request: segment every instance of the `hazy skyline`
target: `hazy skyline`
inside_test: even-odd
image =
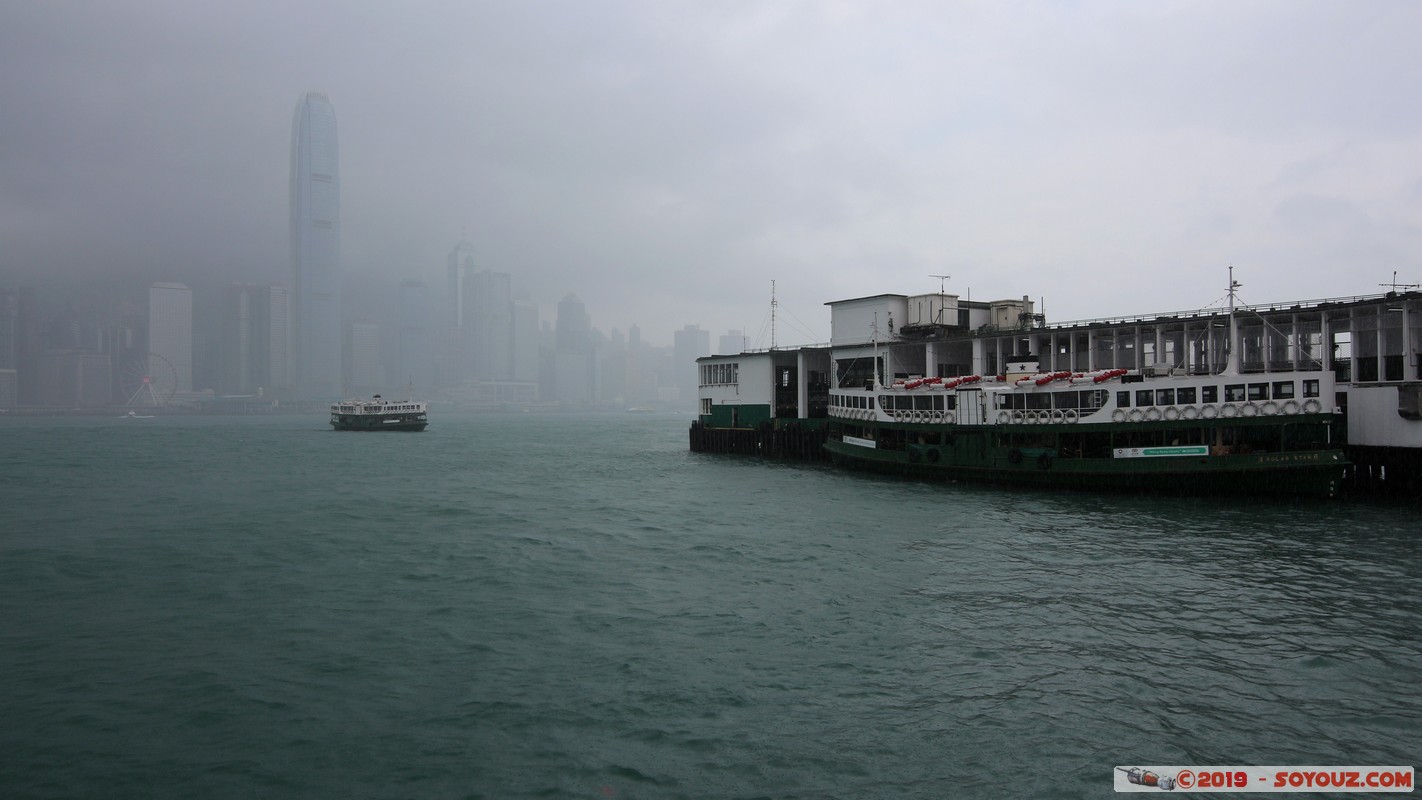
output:
[[[1200,307],[1220,299],[1233,263],[1249,303],[1372,293],[1397,270],[1403,283],[1422,279],[1422,58],[1414,45],[1422,9],[1416,2],[727,4],[653,3],[254,3],[218,8],[169,2],[47,4],[0,0],[0,234],[0,285],[95,286],[158,281],[290,283],[288,184],[291,106],[304,91],[324,91],[340,113],[343,271],[390,294],[408,277],[442,287],[447,254],[462,237],[474,243],[481,266],[507,273],[549,321],[564,294],[577,294],[601,330],[637,325],[657,345],[688,322],[719,335],[736,328],[761,347],[772,278],[777,284],[783,346],[828,337],[826,301],[867,294],[936,292],[935,274],[952,274],[947,291],[981,300],[1030,295],[1055,320]]]

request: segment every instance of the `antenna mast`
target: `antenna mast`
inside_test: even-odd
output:
[[[770,317],[771,335],[770,349],[773,350],[777,348],[776,329],[776,320],[777,302],[775,294],[775,280],[772,279],[771,284],[772,284]]]
[[[951,278],[951,275],[944,274],[942,275],[929,275],[932,277],[940,279],[940,305],[938,311],[938,319],[935,321],[939,324],[944,324],[943,316],[946,310],[945,293],[945,286],[946,280]]]
[[[1228,340],[1226,344],[1227,354],[1227,359],[1223,375],[1237,375],[1239,371],[1239,365],[1237,349],[1238,333],[1235,311],[1236,290],[1243,285],[1235,280],[1233,274],[1233,265],[1229,265],[1229,287],[1228,291],[1229,305],[1229,313]]]
[[[1394,269],[1392,282],[1388,284],[1379,284],[1380,287],[1389,288],[1395,293],[1399,290],[1409,290],[1419,288],[1419,284],[1399,284],[1397,281],[1397,271]]]

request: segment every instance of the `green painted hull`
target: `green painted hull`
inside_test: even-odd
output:
[[[1190,454],[1143,457],[1084,456],[1056,446],[1015,446],[1002,440],[1027,433],[1049,439],[1087,432],[1087,426],[1037,426],[1007,430],[997,426],[924,426],[873,423],[862,426],[860,432],[878,435],[881,428],[902,434],[908,441],[901,445],[887,448],[862,446],[841,440],[834,431],[824,446],[837,465],[922,479],[976,481],[1051,488],[1138,491],[1184,494],[1225,494],[1333,497],[1339,492],[1348,463],[1342,451],[1329,445],[1295,450],[1220,454],[1207,447],[1149,447],[1142,450]],[[1150,422],[1139,425],[1110,426],[1110,432],[1119,435],[1150,430]],[[934,444],[920,444],[913,441],[928,432],[941,434]],[[1090,432],[1101,433],[1105,426],[1090,426]]]
[[[416,432],[425,430],[429,423],[425,416],[413,414],[383,415],[368,414],[366,415],[333,415],[330,423],[336,431],[393,431]]]

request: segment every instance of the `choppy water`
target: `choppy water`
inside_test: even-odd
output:
[[[899,483],[813,467],[687,453],[687,416],[439,416],[425,434],[335,434],[316,417],[0,420],[0,797],[825,798],[1105,796],[1116,764],[1419,764],[1422,739],[1422,528],[1413,509],[1351,503],[1305,505],[1048,493]]]

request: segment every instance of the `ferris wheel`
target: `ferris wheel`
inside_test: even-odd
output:
[[[166,406],[174,397],[177,387],[177,375],[173,364],[161,355],[153,353],[134,358],[125,368],[121,380],[121,387],[127,398],[125,406],[161,407]]]

